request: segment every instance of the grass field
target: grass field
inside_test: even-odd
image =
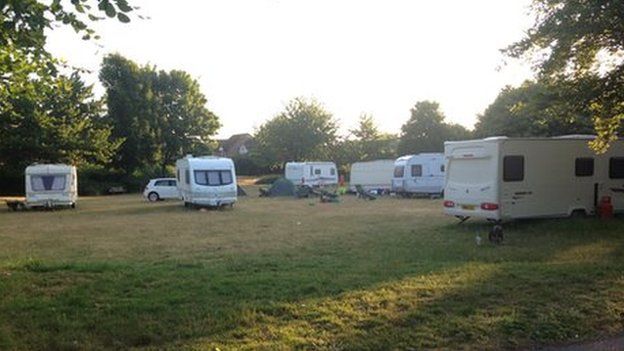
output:
[[[186,210],[177,202],[147,204],[138,195],[81,199],[77,210],[13,213],[0,209],[0,349],[221,349],[326,349],[330,350],[397,349],[516,349],[563,344],[623,333],[624,329],[624,223],[621,219],[605,222],[589,219],[514,222],[506,227],[504,246],[475,245],[476,233],[486,237],[489,226],[481,221],[459,225],[456,220],[442,216],[440,200],[380,199],[372,203],[345,196],[340,204],[321,204],[311,200],[244,198],[234,210],[206,211]]]

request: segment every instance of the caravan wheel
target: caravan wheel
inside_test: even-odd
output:
[[[503,239],[503,229],[501,225],[497,223],[491,230],[488,237],[490,242],[497,245],[502,243]]]

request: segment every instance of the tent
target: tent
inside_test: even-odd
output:
[[[279,178],[274,181],[270,187],[261,191],[261,196],[273,197],[286,196],[294,196],[295,192],[295,188],[294,184],[290,181],[284,178]]]

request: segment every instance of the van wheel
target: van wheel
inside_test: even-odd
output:
[[[151,202],[155,202],[159,200],[159,196],[158,193],[154,192],[152,192],[148,194],[148,200]]]
[[[76,203],[75,202],[70,205],[72,209],[75,209],[76,207]]]
[[[488,238],[491,243],[498,245],[502,243],[503,239],[503,229],[501,225],[498,224],[493,227],[489,233]]]

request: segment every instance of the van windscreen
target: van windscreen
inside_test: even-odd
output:
[[[233,179],[232,174],[230,170],[194,170],[195,183],[201,185],[213,186],[228,185],[233,183]]]
[[[33,191],[61,191],[65,189],[66,179],[64,175],[32,175],[31,178],[31,185]]]
[[[492,158],[480,158],[478,159],[454,159],[449,162],[446,174],[448,181],[459,183],[481,183],[488,179],[488,170],[492,169]]]

